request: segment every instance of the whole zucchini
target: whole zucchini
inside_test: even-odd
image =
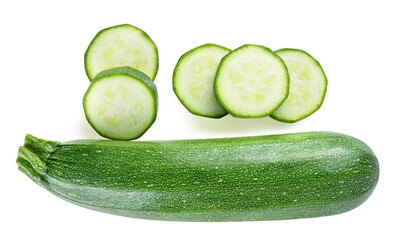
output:
[[[27,134],[24,146],[20,147],[17,162],[21,171],[28,175],[31,179],[57,196],[75,204],[98,211],[131,217],[161,220],[188,221],[247,221],[303,218],[324,216],[342,213],[357,207],[367,199],[375,188],[380,173],[377,159],[369,147],[361,141],[346,135],[328,132],[308,132],[304,133],[264,136],[216,139],[192,140],[128,142],[105,140],[79,140],[62,143],[43,140]]]

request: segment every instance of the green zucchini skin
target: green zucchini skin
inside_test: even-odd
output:
[[[43,140],[27,135],[25,143],[20,149],[17,161],[19,168],[35,182],[59,197],[78,205],[98,211],[130,217],[159,220],[184,221],[248,221],[289,219],[325,216],[346,212],[360,205],[371,195],[378,181],[379,169],[377,158],[369,147],[358,139],[343,134],[328,132],[308,132],[304,133],[219,139],[132,142],[103,140],[80,140],[61,143]]]

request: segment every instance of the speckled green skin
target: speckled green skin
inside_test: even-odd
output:
[[[309,132],[294,134],[218,139],[142,142],[130,142],[103,140],[83,140],[60,143],[42,140],[27,135],[25,145],[21,147],[17,161],[19,168],[36,182],[61,198],[81,206],[99,211],[125,216],[148,219],[182,221],[246,221],[303,218],[324,216],[346,212],[358,206],[368,198],[375,188],[380,173],[377,159],[369,147],[353,137],[331,132]]]

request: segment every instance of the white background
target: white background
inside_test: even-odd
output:
[[[174,1],[43,1],[1,1],[0,6],[0,122],[0,185],[0,239],[9,239],[243,239],[362,239],[367,238],[402,239],[402,185],[403,181],[402,136],[403,43],[402,30],[403,16],[399,1],[285,1],[209,1]],[[86,138],[101,139],[86,122],[82,107],[82,98],[89,84],[83,65],[84,52],[91,40],[100,29],[128,22],[146,31],[158,46],[160,57],[160,67],[155,82],[159,91],[159,110],[157,121],[140,140],[203,138],[256,135],[323,130],[335,131],[355,136],[368,144],[378,156],[381,170],[379,183],[372,196],[357,209],[340,215],[310,219],[278,221],[227,223],[191,223],[155,221],[127,218],[100,213],[82,208],[61,200],[35,184],[17,169],[15,162],[18,146],[22,145],[26,132],[41,138],[62,141]],[[321,109],[309,118],[294,124],[281,123],[269,118],[253,119],[237,119],[230,116],[217,120],[194,116],[187,112],[174,95],[172,88],[172,73],[177,60],[185,52],[199,45],[212,42],[233,49],[247,43],[264,45],[274,50],[287,47],[304,49],[322,64],[329,81],[327,96]]]

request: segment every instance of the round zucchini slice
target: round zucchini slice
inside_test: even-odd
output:
[[[91,82],[97,74],[105,70],[117,67],[130,66],[146,74],[150,79],[154,80],[158,70],[158,51],[156,45],[152,40],[145,32],[138,28],[128,24],[124,24],[107,28],[100,31],[91,42],[85,54],[84,60],[86,73]]]
[[[155,84],[143,73],[130,67],[120,67],[101,72],[93,80],[84,96],[83,103],[86,118],[95,131],[105,138],[120,140],[128,140],[137,139],[145,133],[155,121],[157,113],[157,90]]]
[[[289,78],[286,66],[282,59],[266,47],[257,45],[244,45],[226,55],[221,61],[218,68],[215,79],[214,87],[217,98],[222,106],[232,115],[236,117],[249,118],[265,117],[269,115],[273,112],[281,105],[288,95],[289,87]]]
[[[324,100],[327,88],[327,78],[319,62],[306,52],[298,49],[280,49],[275,52],[283,59],[287,66],[290,77],[290,89],[288,98],[284,102],[271,116],[274,119],[285,122],[297,122],[309,116],[318,110],[321,106]]]
[[[218,66],[222,57],[229,53],[231,50],[221,46],[213,44],[205,44],[189,51],[182,55],[175,68],[173,76],[173,89],[176,95],[185,108],[190,112],[196,115],[213,118],[220,118],[227,115],[227,111],[223,108],[217,100],[214,91],[214,80],[217,69]]]

